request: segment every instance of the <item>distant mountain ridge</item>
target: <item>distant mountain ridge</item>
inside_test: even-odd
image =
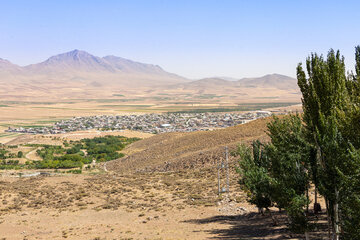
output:
[[[57,71],[55,72],[67,71],[82,72],[80,71],[91,72],[100,72],[98,71],[114,73],[116,72],[133,73],[140,73],[140,72],[148,74],[166,74],[166,72],[160,67],[156,65],[137,62],[123,58],[110,55],[101,58],[90,54],[87,52],[75,49],[75,50],[53,56],[41,63],[33,64],[23,67],[25,71],[35,72],[39,73],[49,71]]]
[[[177,75],[165,71],[157,65],[141,63],[123,58],[110,55],[101,58],[90,54],[87,52],[76,49],[72,51],[53,56],[42,62],[36,64],[32,64],[22,67],[0,58],[0,76],[4,77],[19,78],[26,80],[26,78],[47,79],[61,79],[62,80],[81,79],[90,83],[106,79],[111,80],[105,83],[120,84],[133,79],[137,80],[137,84],[150,85],[148,84],[173,83],[188,81],[187,79]]]
[[[77,50],[73,50],[73,51],[57,55],[51,57],[45,61],[37,64],[32,64],[24,67],[26,70],[39,72],[44,71],[86,71],[90,72],[95,71],[107,71],[114,72],[115,70],[101,58],[92,55],[84,51]]]
[[[269,74],[261,77],[255,78],[244,78],[237,80],[228,80],[222,77],[206,78],[185,83],[180,83],[173,86],[175,88],[190,89],[194,88],[203,89],[217,88],[221,87],[226,88],[255,88],[259,87],[266,88],[274,88],[286,90],[291,89],[298,89],[297,80],[291,77],[279,74]]]
[[[250,86],[257,87],[261,87],[259,86],[266,87],[274,87],[274,86],[280,89],[297,89],[298,87],[297,83],[297,79],[287,76],[279,74],[269,74],[264,76],[256,78],[245,78],[241,79],[238,81],[241,85],[245,87],[245,86],[252,87]]]
[[[7,60],[0,58],[0,74],[1,72],[6,73],[13,73],[21,71],[21,67],[15,64],[14,64]]]
[[[167,72],[158,65],[142,63],[111,55],[101,57],[95,56],[87,52],[79,50],[75,50],[53,56],[42,62],[22,67],[0,58],[0,98],[16,100],[21,99],[31,100],[38,98],[45,99],[102,98],[124,95],[136,100],[151,96],[155,99],[162,99],[166,101],[174,96],[178,95],[177,101],[188,100],[190,96],[197,96],[201,99],[208,98],[215,101],[227,96],[230,100],[237,99],[254,99],[254,101],[262,101],[270,99],[298,99],[300,93],[296,79],[278,74],[271,74],[256,78],[245,78],[237,80],[224,77],[206,78],[193,81],[172,73]]]
[[[191,81],[185,78],[175,74],[167,72],[157,65],[142,63],[111,55],[100,57],[95,56],[85,51],[75,49],[75,50],[53,56],[42,62],[36,64],[32,64],[22,67],[0,58],[0,75],[3,79],[7,77],[14,79],[19,78],[25,80],[28,78],[40,80],[52,79],[71,80],[78,79],[76,80],[87,81],[89,85],[100,86],[105,79],[112,79],[105,84],[120,84],[135,79],[136,85],[153,85],[164,84],[179,88],[189,89],[196,88],[229,87],[243,87],[247,88],[256,87],[275,87],[281,89],[297,89],[296,79],[280,74],[270,74],[256,78],[245,78],[237,80],[233,78],[221,77],[207,78]]]
[[[119,69],[126,72],[132,72],[141,71],[145,73],[164,74],[164,71],[160,66],[151,64],[146,64],[137,62],[123,58],[114,56],[111,55],[103,57],[103,59],[114,67],[114,68]]]

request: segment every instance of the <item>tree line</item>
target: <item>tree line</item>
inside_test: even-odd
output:
[[[347,72],[345,67],[344,58],[339,51],[330,50],[326,57],[313,53],[306,60],[306,71],[301,62],[297,67],[297,79],[302,95],[303,115],[298,114],[281,117],[275,117],[268,125],[268,134],[271,142],[263,143],[255,140],[250,147],[241,144],[235,153],[240,156],[239,166],[240,182],[249,194],[249,201],[257,206],[262,211],[269,211],[270,207],[275,206],[281,209],[285,209],[290,221],[290,229],[294,232],[304,234],[308,240],[308,233],[315,227],[310,218],[309,203],[309,190],[314,188],[315,194],[314,206],[310,207],[315,214],[322,210],[318,200],[318,195],[324,198],[329,230],[329,239],[360,239],[360,72],[360,46],[356,46],[355,51],[355,72]]]

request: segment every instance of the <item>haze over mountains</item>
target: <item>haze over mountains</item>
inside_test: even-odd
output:
[[[190,82],[174,85],[185,89],[198,88],[206,89],[214,87],[239,88],[252,88],[265,87],[276,88],[284,90],[289,89],[297,89],[297,80],[293,78],[284,75],[276,74],[269,74],[264,76],[256,78],[244,78],[237,80],[227,80],[223,78],[206,78]]]
[[[47,94],[55,94],[63,97],[67,95],[83,97],[85,94],[92,98],[95,92],[118,91],[122,92],[130,90],[142,90],[148,93],[156,91],[168,91],[168,93],[176,93],[180,91],[185,91],[190,94],[197,93],[212,93],[225,94],[230,92],[237,93],[241,95],[251,92],[255,89],[273,89],[283,91],[297,92],[298,88],[295,79],[287,76],[276,74],[267,75],[259,78],[246,78],[238,80],[224,77],[220,78],[206,78],[193,81],[172,73],[167,72],[157,65],[141,63],[115,56],[98,57],[81,50],[74,50],[69,52],[53,56],[43,62],[22,67],[12,63],[4,59],[0,59],[0,83],[2,86],[0,93],[0,97],[23,96],[20,94],[31,96],[44,96]],[[239,89],[248,89],[243,93]]]
[[[30,80],[39,79],[46,80],[47,78],[51,78],[51,80],[72,80],[76,79],[89,80],[101,80],[101,82],[108,84],[128,84],[125,80],[144,79],[141,83],[146,85],[151,84],[155,84],[165,82],[173,83],[180,82],[184,80],[182,77],[167,72],[155,65],[141,63],[114,56],[108,56],[101,58],[90,54],[84,51],[74,50],[73,51],[53,56],[43,62],[22,67],[13,64],[6,60],[0,59],[0,72],[1,80],[4,81],[6,77],[17,78],[25,80]]]

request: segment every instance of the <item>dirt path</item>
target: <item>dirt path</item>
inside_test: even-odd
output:
[[[25,155],[25,158],[32,161],[37,161],[42,160],[40,156],[38,156],[36,152],[39,148],[36,148],[32,150]]]

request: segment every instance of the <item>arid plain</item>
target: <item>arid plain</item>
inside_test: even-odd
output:
[[[224,159],[224,146],[229,146],[231,151],[235,149],[238,143],[249,143],[257,138],[266,141],[266,124],[270,119],[261,119],[243,125],[206,132],[180,133],[171,133],[155,135],[143,135],[144,139],[130,145],[124,149],[125,158],[97,165],[95,169],[85,170],[81,175],[58,172],[53,175],[26,177],[32,170],[20,170],[24,176],[19,178],[19,170],[10,170],[3,172],[0,184],[0,231],[4,239],[225,239],[297,239],[296,235],[290,234],[286,229],[286,219],[283,214],[275,213],[278,226],[273,226],[273,220],[269,215],[263,216],[259,215],[256,208],[246,203],[246,193],[240,189],[236,171],[237,157],[230,157],[230,194],[217,195],[217,172],[216,165],[219,160]],[[61,144],[65,140],[94,136],[95,132],[80,133],[63,135],[33,136],[20,136],[10,144],[31,143]],[[170,167],[165,169],[165,165]]]
[[[21,67],[4,60],[0,60],[0,141],[14,155],[20,151],[24,154],[17,159],[21,163],[41,160],[38,152],[46,145],[64,146],[70,142],[87,138],[102,137],[108,135],[142,139],[125,147],[121,152],[125,157],[113,161],[97,163],[95,167],[83,170],[81,174],[71,172],[45,169],[46,175],[36,175],[41,171],[33,169],[1,170],[0,191],[0,239],[203,239],[274,239],[295,238],[285,228],[285,217],[281,214],[277,215],[279,226],[273,226],[271,217],[258,215],[255,208],[246,203],[246,194],[240,188],[236,171],[237,157],[230,157],[230,194],[217,195],[217,162],[224,159],[224,147],[228,146],[232,152],[239,143],[248,143],[257,139],[267,140],[266,124],[270,119],[262,119],[233,127],[204,132],[151,134],[128,130],[108,132],[93,130],[53,135],[34,135],[4,132],[9,127],[38,127],[50,125],[59,120],[82,116],[182,112],[243,112],[268,109],[281,113],[301,110],[299,90],[295,79],[277,74],[270,74],[262,77],[242,79],[231,81],[220,78],[210,78],[191,80],[166,72],[158,66],[139,63],[112,56],[100,58],[79,50],[54,56],[42,63]]]

